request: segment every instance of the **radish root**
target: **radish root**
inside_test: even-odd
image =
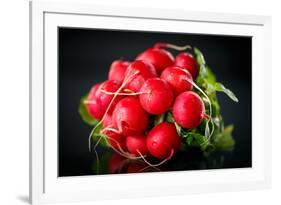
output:
[[[116,95],[127,96],[134,96],[142,94],[151,94],[148,92],[133,92],[129,93],[119,93]],[[115,92],[111,92],[103,90],[100,90],[106,94],[111,95],[115,95],[116,93]]]
[[[140,150],[137,150],[138,153],[145,163],[147,163],[149,166],[154,168],[155,167],[161,166],[162,165],[168,161],[169,160],[170,160],[174,153],[174,149],[172,149],[170,155],[166,158],[160,162],[156,164],[152,164],[146,160],[144,155],[140,154],[142,153],[138,151]]]
[[[147,165],[149,166],[147,166],[137,172],[142,172],[147,169],[150,168],[151,168],[151,166]],[[162,171],[157,167],[152,167],[152,168],[158,171]]]
[[[156,48],[168,48],[173,49],[179,51],[184,51],[188,49],[192,49],[193,48],[189,45],[180,46],[172,44],[166,43],[157,43],[153,46]]]

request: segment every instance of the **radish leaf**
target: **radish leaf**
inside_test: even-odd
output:
[[[155,126],[163,122],[165,117],[165,112],[164,114],[158,115],[156,116],[154,120],[154,124]]]
[[[168,113],[167,111],[166,117],[166,121],[172,123],[174,123],[175,120],[174,119],[171,111],[169,111]]]
[[[238,99],[232,91],[226,88],[225,87],[223,84],[217,82],[214,86],[216,91],[224,92],[226,94],[230,97],[233,101],[238,102]]]
[[[197,61],[200,66],[203,65],[207,64],[206,63],[204,57],[202,53],[198,48],[194,47],[194,51],[196,58]]]
[[[88,125],[95,126],[98,122],[97,120],[90,116],[87,110],[86,106],[84,102],[86,100],[87,96],[83,96],[80,100],[79,108],[78,111],[80,115],[80,116],[84,122],[88,124]]]
[[[232,133],[234,129],[234,125],[228,125],[228,126],[224,128],[223,132],[218,134],[214,140],[214,146],[219,150],[232,150],[235,144],[235,142],[232,136]]]

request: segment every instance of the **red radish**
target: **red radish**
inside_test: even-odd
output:
[[[113,95],[109,95],[101,91],[104,90],[110,92],[116,92],[121,85],[118,81],[109,80],[102,83],[103,84],[93,86],[88,96],[86,103],[89,114],[98,120],[101,120],[107,109],[113,97]],[[117,102],[121,99],[122,99],[122,96],[117,96],[111,106],[108,113],[111,114]]]
[[[147,63],[143,61],[138,60],[136,61],[135,61],[128,67],[126,72],[125,75],[128,78],[132,78],[126,83],[125,88],[126,88],[136,92],[138,92],[146,80],[153,77],[156,77],[157,75],[156,71],[153,65],[149,63]]]
[[[144,136],[127,136],[126,141],[127,148],[130,153],[138,156],[139,155],[147,155],[149,153],[147,148],[146,141],[146,137]]]
[[[138,135],[143,133],[147,127],[149,118],[149,116],[142,107],[139,101],[138,97],[133,96],[135,97],[127,97],[119,101],[116,106],[113,112],[112,117],[112,122],[115,127],[124,135],[126,136],[131,135]]]
[[[126,158],[116,153],[113,153],[108,163],[108,172],[112,174],[117,173],[119,173],[121,170],[120,169],[123,161],[127,159]]]
[[[191,82],[193,81],[191,74],[187,71],[177,66],[171,66],[173,67],[169,67],[164,70],[161,75],[161,79],[162,79],[169,83],[169,84],[172,88],[174,93],[174,96],[178,96],[181,93],[185,91],[189,91],[192,90],[193,87]]]
[[[152,114],[156,114],[156,115],[164,113],[171,107],[173,100],[173,92],[171,88],[167,82],[159,78],[150,78],[152,79],[148,79],[142,87],[140,91],[141,94],[139,96],[141,105],[148,113]]]
[[[98,112],[99,111],[95,109],[95,106],[89,106],[91,105],[87,102],[90,101],[91,101],[91,104],[96,104],[96,95],[97,91],[99,88],[101,84],[95,84],[91,89],[89,93],[85,102],[84,102],[86,106],[88,112],[92,117],[97,118],[94,116],[102,116],[102,114]]]
[[[111,124],[112,126],[112,118],[110,114],[106,113],[104,119],[102,123],[103,123],[103,127],[105,128],[110,126]]]
[[[117,60],[116,60],[111,64],[110,69],[108,75],[108,79],[111,80],[115,80],[121,83],[123,82],[125,75],[126,70],[130,63],[129,61]]]
[[[182,52],[184,53],[181,53],[176,56],[175,65],[183,68],[188,70],[194,79],[196,79],[199,73],[199,69],[198,64],[196,60],[193,56],[193,55],[188,53]]]
[[[179,95],[175,100],[172,110],[173,116],[175,120],[178,124],[184,128],[191,129],[195,128],[200,125],[201,122],[205,115],[205,109],[204,104],[202,100],[199,95],[194,92],[190,91],[188,91]]]
[[[97,100],[97,91],[98,91],[101,84],[95,84],[91,89],[87,97],[87,100],[85,101],[86,107],[88,111],[88,112],[92,117],[97,119],[101,119],[103,115],[102,111],[98,109],[96,109],[97,103],[98,105],[96,98]],[[92,103],[89,103],[90,102]]]
[[[179,135],[178,135],[174,124],[166,122],[163,122],[156,126],[148,133],[147,138],[147,146],[149,151],[151,155],[159,159],[168,159],[174,155],[180,147],[181,143],[181,139]]]
[[[155,47],[154,48],[150,48],[146,50],[142,53],[138,55],[136,59],[138,60],[142,60],[146,62],[150,63],[154,65],[157,72],[160,75],[163,70],[167,67],[171,66],[174,64],[175,60],[172,54],[166,50],[161,48]]]
[[[126,142],[126,136],[123,135],[116,132],[109,130],[107,130],[103,133],[108,136],[108,140],[111,146],[115,148],[116,149],[121,150],[119,149],[125,150],[127,149]]]

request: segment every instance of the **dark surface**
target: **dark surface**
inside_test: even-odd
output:
[[[235,103],[229,99],[226,95],[218,93],[221,109],[226,125],[232,123],[236,126],[233,134],[236,141],[235,149],[231,152],[219,153],[215,153],[208,157],[199,155],[197,150],[193,150],[188,153],[179,153],[174,160],[163,167],[164,171],[199,169],[224,168],[234,168],[251,167],[251,81],[251,50],[252,46],[250,37],[243,37],[165,33],[137,32],[103,30],[59,28],[58,36],[59,40],[59,94],[58,98],[59,114],[59,176],[71,176],[96,174],[95,155],[88,152],[88,136],[91,128],[81,120],[78,111],[78,107],[80,98],[87,93],[93,84],[106,80],[109,67],[113,60],[123,58],[127,60],[133,60],[138,53],[150,47],[157,42],[167,42],[179,45],[183,45],[188,44],[199,48],[203,53],[207,63],[216,75],[218,80],[233,91],[239,99],[239,103]],[[112,152],[99,147],[99,152],[104,153],[103,167],[108,167],[109,160],[112,156]],[[125,166],[120,168],[119,172],[127,172],[128,162]],[[100,168],[100,173],[108,173]]]

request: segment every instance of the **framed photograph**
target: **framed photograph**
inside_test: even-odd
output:
[[[86,4],[39,2],[30,2],[30,200],[32,204],[140,197],[243,190],[271,187],[271,17],[246,15],[139,8],[110,7],[97,5]]]

